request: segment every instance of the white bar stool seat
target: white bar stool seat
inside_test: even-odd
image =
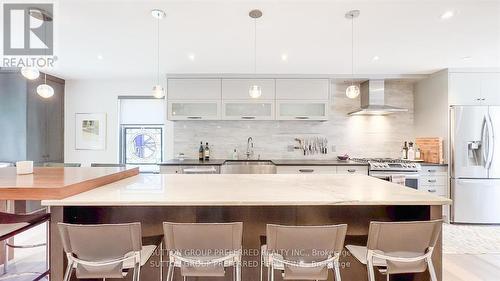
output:
[[[377,268],[379,272],[386,275],[388,281],[391,274],[414,273],[419,273],[428,270],[430,275],[431,281],[437,281],[437,279],[432,260],[433,251],[441,232],[442,220],[434,220],[432,221],[385,222],[371,222],[369,230],[367,246],[347,245],[346,248],[359,262],[367,266],[368,276],[368,281],[375,281],[375,274],[374,269]]]

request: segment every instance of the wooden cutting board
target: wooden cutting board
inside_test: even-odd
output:
[[[420,148],[421,154],[421,159],[429,163],[433,163],[440,164],[444,163],[443,158],[443,139],[438,137],[430,137],[426,138],[416,138],[416,145]]]

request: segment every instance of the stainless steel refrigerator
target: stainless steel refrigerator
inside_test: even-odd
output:
[[[451,195],[453,201],[451,217],[453,223],[500,224],[500,106],[453,106],[451,110],[450,120],[451,124],[450,157]]]

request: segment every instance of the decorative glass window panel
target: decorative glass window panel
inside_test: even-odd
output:
[[[124,156],[125,164],[136,165],[156,164],[162,162],[162,157],[163,153],[162,148],[162,127],[123,127]]]

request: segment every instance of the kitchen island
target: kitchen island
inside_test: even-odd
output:
[[[312,225],[348,223],[347,244],[366,244],[369,222],[373,220],[394,221],[440,219],[442,212],[442,205],[451,204],[450,200],[363,175],[302,175],[290,174],[268,175],[234,175],[140,175],[125,179],[61,200],[46,200],[41,203],[49,206],[52,214],[51,257],[51,280],[61,280],[63,272],[63,254],[56,223],[62,221],[72,223],[113,223],[138,221],[142,223],[144,237],[162,234],[162,221],[187,222],[225,222],[240,221],[244,223],[243,239],[244,257],[243,280],[259,280],[259,250],[265,234],[265,227],[267,223],[295,225]],[[344,280],[367,280],[365,267],[357,262],[346,253],[342,258],[342,266],[341,273]],[[441,280],[441,259],[442,251],[440,238],[433,257],[439,280]],[[156,280],[158,273],[155,268],[146,268],[143,272],[145,280]],[[395,280],[402,278],[413,280],[429,280],[428,275],[424,273],[411,276],[395,276]],[[229,273],[227,281],[232,277]]]

